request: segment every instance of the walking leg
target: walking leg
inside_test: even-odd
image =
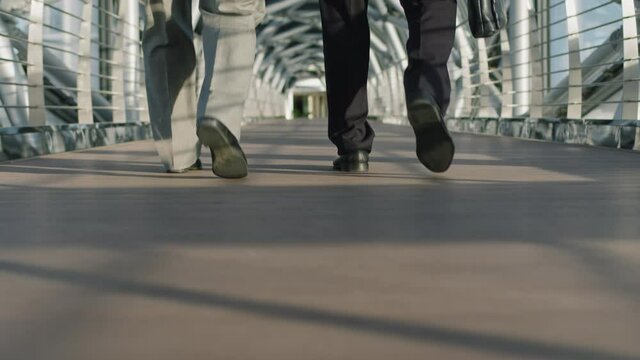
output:
[[[145,69],[145,76],[151,127],[157,150],[163,164],[170,171],[179,171],[192,165],[197,159],[198,140],[196,136],[196,97],[195,70],[196,58],[192,40],[193,36],[191,21],[191,0],[149,0],[146,5],[147,13],[147,25],[143,37],[143,46]]]

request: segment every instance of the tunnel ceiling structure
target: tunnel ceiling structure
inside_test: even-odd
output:
[[[257,30],[257,55],[254,71],[258,77],[283,91],[293,86],[299,81],[309,79],[317,79],[323,82],[324,78],[323,44],[319,0],[266,0],[266,17]],[[370,58],[370,75],[381,74],[383,70],[395,66],[401,69],[405,66],[407,57],[405,45],[408,38],[408,27],[400,0],[371,0],[368,9],[371,45]],[[466,47],[466,53],[474,53],[475,42],[467,28],[459,26],[459,30],[456,35],[456,47],[453,53],[454,63],[460,64],[459,54],[462,47]],[[458,1],[458,24],[465,24],[467,15],[467,4],[463,1]]]
[[[256,64],[256,71],[263,79],[287,88],[297,81],[313,78],[322,79],[324,75],[324,69],[322,43],[322,33],[319,4],[317,0],[267,0],[267,16],[258,29],[258,52]],[[371,36],[371,71],[378,72],[385,68],[406,58],[405,44],[408,34],[404,12],[398,0],[373,0],[369,6],[369,20]]]

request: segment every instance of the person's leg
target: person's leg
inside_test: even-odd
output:
[[[409,26],[409,38],[407,42],[408,66],[405,72],[404,81],[407,104],[419,97],[432,96],[437,102],[443,115],[448,108],[451,89],[450,80],[447,65],[454,43],[456,24],[457,1],[453,0],[401,0]]]
[[[372,147],[374,132],[367,120],[368,110],[367,91],[366,87],[367,83],[369,60],[369,29],[367,17],[367,10],[368,0],[320,0],[322,23],[329,120],[328,134],[331,141],[336,145],[339,155],[348,155],[359,151],[370,152]]]
[[[444,115],[448,107],[451,89],[447,66],[447,62],[454,44],[457,4],[456,0],[401,0],[409,26],[409,38],[407,44],[408,66],[405,72],[404,80],[408,117],[416,136],[416,152],[418,158],[424,166],[435,172],[444,172],[450,167],[456,149],[444,121]]]
[[[213,117],[219,119],[233,134],[236,138],[240,139],[244,105],[248,95],[251,82],[256,46],[256,37],[255,28],[264,16],[264,0],[201,0],[200,4],[203,20],[202,37],[205,61],[205,68],[204,79],[198,101],[198,119]]]
[[[180,171],[188,168],[196,162],[198,155],[198,140],[196,136],[196,99],[195,70],[196,58],[192,40],[193,36],[191,24],[191,0],[149,0],[146,5],[147,15],[147,23],[142,42],[144,56],[146,85],[151,126],[157,150],[162,162],[168,171]]]
[[[256,42],[255,28],[264,15],[264,0],[200,0],[200,7],[203,22],[202,35],[205,63],[204,75],[197,108],[198,129],[197,134],[203,144],[211,149],[214,173],[223,177],[237,178],[246,176],[247,172],[246,158],[239,144],[244,106],[250,87],[255,54]]]

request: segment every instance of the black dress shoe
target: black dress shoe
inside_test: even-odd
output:
[[[201,159],[197,159],[195,163],[189,167],[184,169],[175,169],[167,170],[167,173],[185,173],[189,171],[196,170],[202,170],[202,164],[200,160]]]
[[[352,153],[341,155],[333,162],[333,169],[346,172],[367,172],[369,168],[369,155],[367,151],[357,151]]]
[[[220,121],[214,118],[205,118],[199,120],[198,125],[197,134],[201,142],[210,149],[213,163],[212,169],[214,174],[220,177],[227,178],[242,178],[248,175],[248,166],[246,157],[236,138],[226,126]]]
[[[434,100],[427,98],[421,98],[416,100],[411,101],[408,106],[408,118],[416,137],[416,150],[417,156],[421,163],[430,170],[437,173],[446,171],[450,166],[454,156],[455,149],[453,141],[448,131],[439,107]]]

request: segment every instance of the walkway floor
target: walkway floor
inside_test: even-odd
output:
[[[169,359],[309,360],[364,359],[640,359],[640,153],[468,135],[456,135],[458,154],[451,171],[443,175],[431,175],[414,159],[411,129],[375,124],[378,135],[369,175],[336,174],[329,169],[335,152],[325,138],[324,122],[297,121],[247,126],[244,141],[250,162],[250,177],[240,181],[221,180],[207,171],[171,175],[162,173],[151,142],[140,142],[0,164],[0,359],[62,359]]]

